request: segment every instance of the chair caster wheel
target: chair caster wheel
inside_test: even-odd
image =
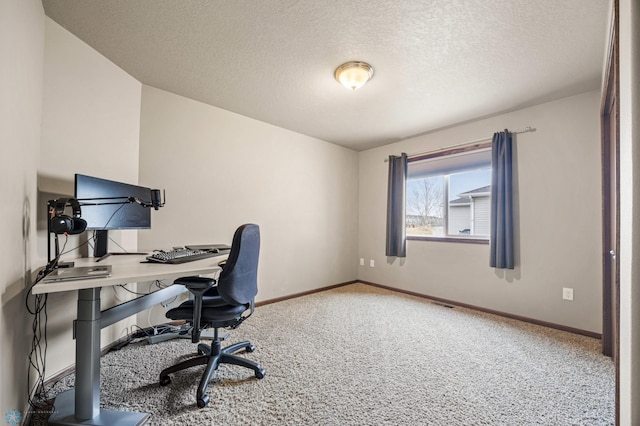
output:
[[[198,355],[206,355],[210,354],[211,350],[211,349],[208,345],[200,343],[197,347],[197,351]]]
[[[255,346],[253,345],[251,345],[245,348],[245,352],[250,353],[255,351]]]
[[[201,398],[198,398],[197,401],[197,405],[199,408],[203,408],[208,404],[210,400],[209,396],[206,395]]]
[[[265,377],[266,373],[267,372],[263,369],[259,369],[261,370],[255,371],[255,376],[257,379],[261,379]]]
[[[160,386],[166,386],[170,384],[171,383],[171,379],[170,376],[160,377],[160,383],[159,381]]]

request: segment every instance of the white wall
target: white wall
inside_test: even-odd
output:
[[[272,299],[356,279],[358,160],[357,152],[261,122],[144,85],[142,101],[140,170],[140,183],[146,186],[166,189],[167,204],[152,216],[152,231],[139,231],[139,247],[147,249],[167,248],[176,245],[203,243],[229,243],[237,226],[251,221],[261,227],[261,246],[258,300]]]
[[[600,135],[599,118],[600,93],[594,91],[554,102],[454,127],[360,153],[359,257],[375,260],[375,268],[370,268],[368,260],[359,268],[358,278],[366,281],[579,329],[600,333],[602,319]],[[383,160],[389,155],[402,153],[415,154],[476,140],[506,128],[517,130],[527,126],[537,128],[536,132],[519,134],[515,137],[516,225],[516,270],[507,272],[489,268],[489,245],[417,241],[408,241],[406,259],[389,260],[384,256],[385,240],[387,164]],[[574,288],[574,302],[562,301],[562,287]]]
[[[74,173],[80,173],[137,184],[141,87],[140,83],[52,20],[45,17],[44,85],[43,94],[41,151],[38,173],[38,265],[43,266],[46,262],[46,200],[59,195],[73,195]],[[50,294],[48,301],[48,331],[47,376],[51,375],[75,363],[75,342],[72,338],[72,322],[76,317],[76,292]],[[103,330],[101,345],[105,346],[126,334],[125,328],[136,322],[132,319],[128,319]],[[103,308],[132,297],[122,290],[116,295],[110,287],[102,291]],[[137,231],[123,231],[120,236],[110,232],[129,250],[136,250]],[[70,238],[66,249],[77,246],[83,239]],[[66,258],[78,257],[83,250],[73,250]],[[86,238],[88,232],[81,235]]]
[[[3,152],[0,156],[0,179],[4,201],[0,206],[0,214],[5,224],[0,242],[0,365],[2,369],[0,384],[0,416],[4,419],[8,410],[20,410],[23,416],[28,389],[27,378],[27,357],[30,346],[30,325],[32,318],[25,310],[25,288],[32,271],[39,266],[35,256],[36,248],[35,235],[37,195],[36,190],[37,170],[40,146],[40,122],[42,103],[42,80],[44,37],[44,15],[41,2],[36,0],[2,0],[0,4],[0,55],[1,59],[0,84],[0,146]]]

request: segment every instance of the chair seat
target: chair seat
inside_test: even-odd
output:
[[[201,313],[201,323],[217,323],[221,321],[234,321],[244,313],[250,306],[242,305],[226,305],[222,299],[207,300],[206,297],[203,301],[203,307]],[[191,320],[193,317],[193,301],[189,300],[184,302],[177,307],[170,310],[166,313],[167,317],[173,320]]]
[[[181,277],[175,280],[173,284],[186,285],[196,283],[207,283],[211,285],[215,285],[215,280],[211,278],[206,277],[194,276],[188,276],[186,277]]]

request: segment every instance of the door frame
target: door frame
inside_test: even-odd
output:
[[[615,364],[615,376],[616,424],[619,424],[619,397],[620,393],[619,374],[619,345],[620,331],[619,327],[620,311],[619,288],[619,261],[620,213],[619,132],[619,45],[618,37],[619,0],[614,0],[609,46],[605,71],[601,107],[602,191],[602,220],[603,227],[602,232],[603,300],[602,347],[603,354],[612,357]],[[611,191],[614,184],[616,189]]]

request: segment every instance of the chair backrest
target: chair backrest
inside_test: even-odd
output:
[[[257,273],[260,243],[260,237],[259,226],[254,224],[244,224],[235,231],[229,255],[225,265],[218,279],[217,289],[219,294],[227,303],[235,305],[245,305],[251,303],[254,299],[258,292],[257,281]]]

